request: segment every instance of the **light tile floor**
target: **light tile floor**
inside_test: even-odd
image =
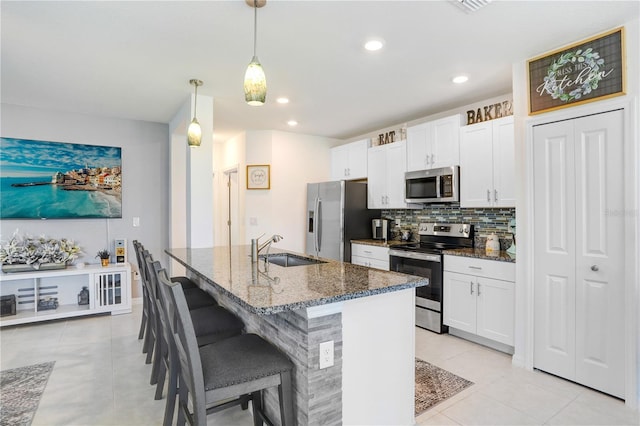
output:
[[[164,400],[155,401],[153,397],[155,388],[149,385],[150,365],[146,365],[137,336],[142,306],[136,305],[132,315],[99,316],[0,329],[0,370],[52,361],[56,363],[33,421],[33,425],[160,425],[163,417]],[[541,372],[530,372],[511,366],[511,357],[449,335],[439,335],[416,328],[416,356],[476,383],[457,395],[437,405],[417,418],[416,423],[423,425],[527,425],[531,424],[576,425],[640,425],[639,413],[627,409],[621,401]],[[208,416],[208,425],[252,425],[250,411],[243,411],[238,407]]]

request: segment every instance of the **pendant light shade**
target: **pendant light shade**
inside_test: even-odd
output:
[[[201,127],[198,121],[196,116],[197,106],[197,90],[199,86],[203,85],[203,81],[195,79],[191,79],[190,84],[195,86],[194,109],[194,115],[192,120],[188,128],[187,133],[187,139],[188,145],[192,147],[196,147],[201,145],[202,134]]]
[[[245,99],[248,104],[252,106],[260,106],[264,104],[266,99],[266,93],[267,89],[266,84],[266,77],[263,69],[257,57],[255,55],[249,64],[245,74],[244,85]]]
[[[245,101],[252,106],[260,106],[265,103],[267,90],[265,73],[259,61],[256,53],[257,37],[257,9],[265,5],[266,0],[261,0],[259,3],[258,0],[246,0],[247,4],[254,8],[254,52],[253,57],[247,68],[245,75],[244,83]]]

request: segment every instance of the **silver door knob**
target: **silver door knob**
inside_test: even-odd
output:
[[[596,265],[592,265],[590,269],[595,272],[599,270],[598,266]]]

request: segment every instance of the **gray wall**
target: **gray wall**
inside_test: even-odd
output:
[[[106,248],[113,252],[113,238],[126,238],[128,242],[128,260],[136,270],[137,266],[131,242],[137,238],[158,258],[163,261],[162,250],[168,246],[169,213],[169,132],[167,124],[107,118],[29,108],[13,105],[1,104],[1,136],[5,137],[122,147],[123,194],[122,219],[40,220],[1,220],[0,225],[1,240],[7,240],[17,228],[21,234],[27,233],[36,236],[42,234],[56,238],[69,238],[75,240],[83,250],[84,256],[77,260],[87,263],[100,263],[94,256],[99,249]],[[140,217],[140,227],[133,227],[133,217]],[[133,296],[139,295],[134,283]]]

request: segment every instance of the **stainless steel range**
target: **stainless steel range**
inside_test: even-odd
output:
[[[428,278],[429,285],[416,288],[416,325],[423,328],[439,333],[447,332],[449,328],[442,324],[443,268],[442,250],[473,247],[474,242],[473,225],[457,223],[455,224],[419,223],[419,242],[403,245],[393,246],[390,250],[390,270]]]

